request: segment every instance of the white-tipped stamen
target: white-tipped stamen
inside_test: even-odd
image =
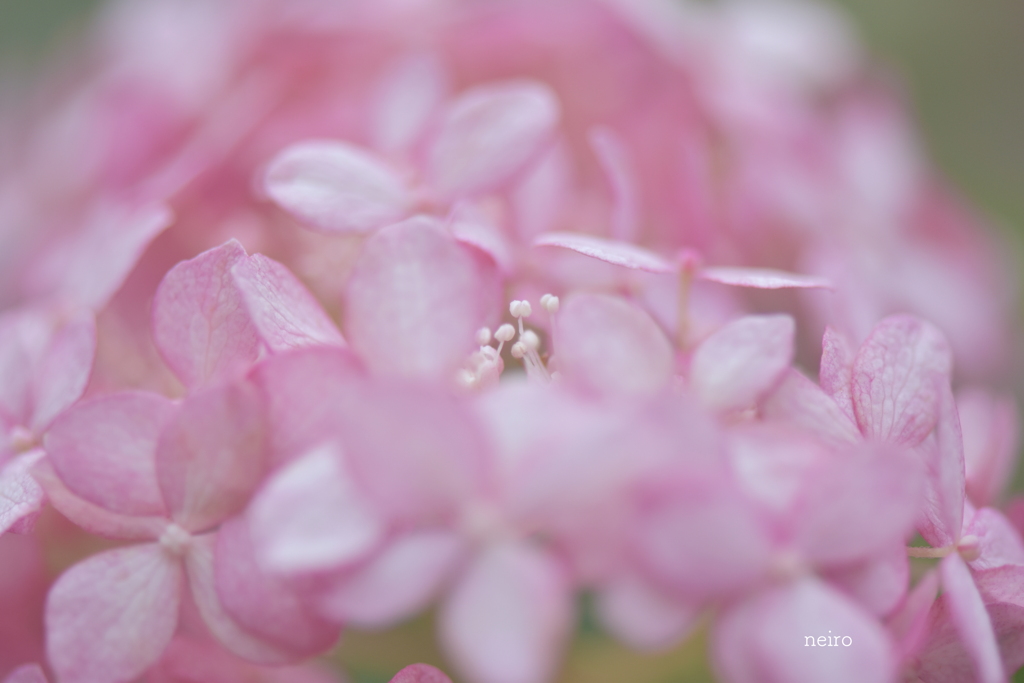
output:
[[[484,327],[477,331],[476,337],[476,341],[480,346],[484,346],[489,344],[492,338],[492,334],[489,328]]]
[[[170,523],[164,530],[159,539],[160,546],[168,553],[175,557],[179,557],[183,556],[190,546],[192,538],[191,534],[186,530],[176,524]]]
[[[559,311],[560,301],[558,297],[551,294],[546,294],[541,297],[540,301],[541,305],[549,314],[553,315]]]
[[[537,334],[531,330],[527,330],[520,336],[520,341],[530,350],[537,351],[540,346],[540,340]]]
[[[528,349],[526,345],[522,341],[518,341],[511,346],[510,352],[513,357],[517,359],[522,359],[526,354]]]

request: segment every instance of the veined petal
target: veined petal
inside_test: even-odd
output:
[[[30,529],[45,500],[44,491],[29,471],[46,455],[40,449],[19,455],[0,466],[0,535],[10,529],[19,532]]]
[[[474,348],[476,333],[498,309],[499,287],[494,264],[471,248],[459,244],[433,218],[417,217],[381,230],[368,239],[355,266],[346,291],[345,332],[352,346],[371,368],[384,374],[436,378],[451,378]]]
[[[548,246],[566,249],[615,265],[631,269],[655,273],[673,273],[678,271],[678,267],[670,261],[647,249],[627,242],[616,241],[582,233],[560,232],[549,232],[539,235],[532,244],[536,247]]]
[[[242,298],[231,275],[232,268],[247,257],[242,245],[234,239],[175,266],[165,276],[157,290],[153,304],[153,338],[164,360],[186,386],[192,388],[233,378],[245,372],[259,356],[260,340]]]
[[[595,390],[649,395],[667,386],[672,374],[674,361],[671,343],[657,324],[645,311],[620,298],[595,294],[577,294],[567,300],[558,317],[558,352],[559,367],[569,379]]]
[[[948,343],[940,331],[928,323],[908,315],[898,315],[887,318],[877,325],[856,354],[852,370],[852,400],[858,424],[866,436],[910,446],[919,444],[934,427],[938,419],[939,396],[942,384],[947,383],[952,367],[952,357]]]
[[[563,569],[549,555],[523,542],[506,542],[490,546],[469,566],[442,607],[440,618],[440,628],[442,643],[456,665],[467,678],[482,683],[542,683],[553,674],[562,645],[568,636],[572,625],[571,592]]]
[[[428,166],[434,187],[446,198],[461,197],[496,188],[536,158],[553,138],[561,114],[556,94],[545,83],[529,80],[515,80],[478,86],[464,92],[451,103],[442,115],[440,125],[429,150]]]
[[[166,510],[156,476],[156,457],[157,443],[164,426],[176,411],[173,402],[157,394],[141,392],[126,392],[101,397],[78,404],[57,419],[45,437],[45,447],[51,464],[66,486],[77,495],[114,513],[139,516],[166,516]]]
[[[936,410],[938,417],[934,430],[918,448],[926,467],[926,479],[925,496],[919,527],[920,534],[934,547],[943,547],[957,542],[960,538],[964,518],[965,488],[965,474],[963,441],[954,399],[948,382],[942,381],[938,391]]]
[[[327,443],[312,450],[275,473],[253,499],[248,512],[253,542],[262,565],[270,571],[282,574],[295,574],[330,570],[360,559],[380,541],[385,531],[385,523],[354,484],[345,469],[342,452],[333,444]]]
[[[803,375],[798,370],[791,368],[785,372],[778,386],[762,401],[761,408],[762,415],[767,418],[783,420],[808,430],[832,443],[843,444],[858,443],[862,437],[852,417],[844,413],[840,406],[820,387]]]
[[[177,624],[182,585],[182,564],[154,543],[107,551],[91,557],[62,574],[50,591],[46,606],[47,641],[48,658],[62,683],[117,683],[135,678],[159,658],[170,641]]]
[[[724,411],[750,408],[776,385],[792,361],[795,325],[793,319],[786,315],[768,315],[764,316],[747,316],[731,322],[711,335],[698,346],[692,357],[690,371],[690,385],[708,407]]]
[[[830,327],[826,327],[823,337],[819,377],[821,388],[832,397],[835,402],[851,420],[856,420],[853,404],[852,393],[852,369],[854,361],[854,353],[845,336]]]
[[[158,442],[156,463],[158,480],[168,511],[176,522],[191,532],[202,531],[240,511],[264,475],[266,462],[263,406],[256,388],[246,383],[219,386],[187,398],[163,431]]]
[[[336,326],[313,296],[297,278],[283,265],[260,254],[256,254],[241,260],[231,268],[231,274],[246,306],[253,323],[262,341],[273,351],[316,345],[344,345],[344,340]]]
[[[404,181],[390,166],[370,152],[345,142],[329,140],[309,140],[292,145],[281,152],[269,163],[263,181],[265,192],[274,202],[314,229],[329,233],[350,232],[367,232],[399,220],[407,215],[412,206],[412,198]]]

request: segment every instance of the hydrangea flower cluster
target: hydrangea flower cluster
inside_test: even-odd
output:
[[[1001,506],[1017,448],[1011,282],[998,245],[927,167],[898,98],[871,69],[838,16],[805,1],[538,0],[122,0],[103,12],[91,48],[5,123],[12,163],[0,170],[0,672],[8,683],[218,682],[318,683],[339,680],[312,660],[333,647],[344,628],[384,628],[436,607],[438,637],[452,671],[469,683],[553,682],[585,594],[607,632],[641,651],[671,647],[709,623],[710,658],[722,682],[999,683],[1024,663],[1024,505]],[[448,683],[441,672],[419,664],[396,675],[395,683]]]

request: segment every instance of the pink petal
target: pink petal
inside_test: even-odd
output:
[[[44,491],[32,475],[31,470],[45,455],[40,449],[19,455],[0,466],[0,535],[10,529],[18,532],[30,530],[45,501]]]
[[[32,475],[45,492],[49,501],[55,509],[76,525],[92,533],[103,537],[130,540],[154,540],[160,537],[168,522],[164,516],[133,516],[118,514],[82,499],[68,489],[56,474],[46,458],[33,467]]]
[[[344,345],[344,340],[334,323],[309,291],[285,266],[260,254],[255,254],[247,259],[240,260],[231,270],[231,274],[246,306],[253,323],[263,342],[273,351],[316,345]]]
[[[350,408],[357,399],[365,374],[354,354],[339,348],[317,347],[288,352],[272,356],[259,364],[252,373],[252,380],[260,387],[267,408],[271,461],[276,465],[304,454],[312,448],[336,435],[338,415],[343,411]]]
[[[185,400],[176,416],[167,424],[158,443],[156,464],[158,481],[168,510],[175,521],[192,533],[208,528],[240,511],[262,478],[266,462],[262,404],[257,391],[247,383],[221,386],[192,396]]]
[[[1003,514],[992,508],[983,508],[975,513],[970,519],[963,532],[963,536],[972,535],[979,539],[980,556],[969,564],[974,572],[992,569],[1008,565],[1024,566],[1024,543],[1020,534]]]
[[[221,604],[226,612],[243,628],[260,638],[267,640],[290,655],[294,662],[325,652],[336,642],[341,629],[317,616],[308,608],[280,581],[267,574],[256,561],[247,523],[241,518],[234,518],[221,526],[217,533],[214,561],[215,588]]]
[[[714,627],[712,649],[716,668],[722,678],[733,683],[760,683],[764,681],[776,681],[788,683],[892,683],[897,672],[893,650],[888,635],[877,621],[853,602],[815,578],[808,577],[767,590],[739,603],[721,615]]]
[[[979,683],[1003,683],[1006,679],[992,623],[970,571],[960,556],[955,553],[946,557],[940,564],[940,573],[952,621],[974,664]]]
[[[968,496],[974,505],[981,507],[995,503],[1006,486],[1012,472],[1018,450],[1019,431],[1017,406],[1012,396],[994,396],[982,390],[974,390],[958,393],[956,402],[963,434]]]
[[[326,140],[311,140],[295,144],[280,152],[268,165],[263,182],[266,195],[280,206],[314,229],[330,233],[349,232],[365,232],[396,222],[408,214],[412,207],[412,199],[404,181],[391,167],[370,152],[345,142]]]
[[[537,237],[532,244],[536,247],[548,246],[566,249],[621,267],[655,273],[674,273],[679,270],[676,265],[653,252],[630,243],[610,240],[582,233],[558,232],[548,232]]]
[[[59,244],[39,266],[34,278],[40,289],[55,290],[63,299],[98,312],[120,288],[152,241],[175,221],[173,213],[166,205],[156,204],[136,207],[122,206],[101,206],[92,212],[88,222],[75,238],[67,239]]]
[[[371,123],[373,140],[376,148],[386,152],[404,151],[420,137],[428,121],[442,102],[448,88],[448,76],[439,58],[431,53],[414,53],[400,58],[389,67],[377,89]]]
[[[352,481],[346,470],[341,450],[335,444],[327,443],[314,449],[277,471],[254,497],[248,511],[253,542],[262,565],[269,571],[282,574],[291,574],[330,570],[359,559],[374,548],[385,532],[384,523]]]
[[[29,664],[19,667],[13,671],[4,679],[3,683],[49,683],[42,668],[36,664]]]
[[[467,679],[484,683],[543,683],[553,675],[564,643],[570,634],[573,608],[570,589],[563,568],[549,556],[531,545],[520,542],[507,542],[487,546],[459,580],[440,611],[440,640],[456,666]]]
[[[668,649],[682,641],[696,627],[700,612],[696,607],[678,602],[635,576],[622,576],[603,587],[597,597],[597,611],[603,626],[615,637],[633,649],[644,651],[658,651]]]
[[[39,434],[55,417],[81,397],[89,380],[96,348],[96,329],[92,314],[83,312],[75,316],[56,331],[35,373],[32,384],[33,412],[30,427]]]
[[[406,667],[401,670],[391,679],[389,683],[452,683],[450,678],[442,672],[434,667],[424,664],[415,664]]]
[[[834,457],[832,451],[818,440],[801,431],[794,430],[788,425],[772,422],[751,422],[735,426],[728,433],[728,451],[732,472],[746,495],[780,515],[790,512],[797,497],[809,487],[817,486],[815,477],[822,468],[821,463]]]
[[[346,457],[353,477],[361,491],[374,503],[382,514],[417,525],[429,519],[447,518],[486,490],[491,474],[492,452],[475,417],[464,403],[446,392],[432,386],[419,384],[378,382],[366,387],[357,408],[344,416],[339,425]]]
[[[46,612],[48,658],[60,681],[71,683],[115,683],[133,679],[159,658],[170,641],[177,624],[182,580],[182,565],[157,544],[148,544],[111,550],[93,556],[69,569],[54,584],[47,599]]]
[[[440,378],[452,377],[475,346],[475,333],[498,311],[499,290],[494,265],[457,242],[432,218],[418,217],[383,229],[368,239],[355,266],[346,291],[345,332],[353,347],[372,369],[386,374]]]
[[[333,588],[318,595],[315,600],[320,612],[342,623],[347,623],[359,628],[376,629],[390,627],[419,613],[431,603],[466,554],[466,544],[460,536],[452,531],[412,531],[390,541],[381,552],[353,572],[347,573]]]
[[[832,443],[846,444],[859,442],[862,438],[851,416],[847,416],[837,403],[831,399],[822,389],[795,369],[788,369],[778,385],[761,403],[761,413],[765,418],[782,420],[807,430]]]
[[[925,639],[928,635],[929,617],[939,591],[940,578],[937,569],[928,570],[888,620],[888,626],[896,641],[901,658],[905,660],[917,655]],[[901,547],[901,552],[905,554],[905,550]]]
[[[752,407],[779,382],[792,361],[795,323],[788,315],[769,315],[765,316],[747,316],[731,322],[711,335],[698,346],[691,360],[690,383],[697,396],[710,408],[723,411],[746,409]]]
[[[166,275],[157,290],[153,304],[153,338],[164,360],[186,386],[192,388],[232,378],[245,372],[258,357],[260,342],[243,300],[231,276],[231,268],[248,257],[239,242],[231,240],[222,245],[176,265]]]
[[[918,528],[923,537],[934,547],[949,546],[960,539],[964,516],[965,486],[965,474],[962,436],[953,396],[947,382],[943,382],[938,389],[937,406],[938,420],[933,433],[918,448],[927,467],[925,499]]]
[[[752,585],[767,574],[773,544],[759,511],[727,483],[693,479],[669,486],[657,496],[644,501],[641,519],[637,522],[636,547],[637,558],[641,565],[656,582],[688,602],[699,603],[707,599],[731,595]]]
[[[653,393],[667,386],[674,368],[673,349],[665,334],[645,311],[621,298],[595,294],[575,294],[566,301],[557,319],[557,348],[559,367],[567,378],[584,386],[600,391],[645,394]]]
[[[175,404],[160,395],[141,392],[127,392],[105,396],[80,403],[59,417],[46,435],[45,445],[49,459],[56,472],[71,491],[85,499],[112,512],[134,516],[163,516],[167,514],[156,476],[156,450],[161,431],[175,412]]]
[[[826,327],[823,337],[819,381],[822,389],[833,398],[847,416],[852,420],[856,419],[853,405],[852,392],[852,369],[854,361],[854,355],[845,336],[830,327]]]
[[[528,80],[515,80],[478,86],[466,91],[450,104],[442,116],[440,127],[429,150],[428,169],[435,189],[445,198],[460,197],[495,189],[537,157],[552,139],[559,121],[560,109],[556,94],[544,83]]]
[[[260,664],[276,665],[293,661],[293,655],[286,649],[254,634],[244,628],[227,613],[218,595],[215,582],[214,561],[215,534],[206,534],[192,538],[184,560],[191,594],[202,618],[209,630],[228,650],[249,661]]]
[[[31,354],[21,329],[27,316],[23,316],[20,312],[9,312],[0,316],[0,377],[5,378],[0,384],[0,426],[5,421],[15,425],[24,425],[29,421],[31,406],[31,388],[33,376],[33,366]]]
[[[905,542],[901,541],[871,557],[855,564],[843,566],[826,572],[825,578],[872,613],[879,616],[890,614],[907,594],[910,576],[910,567]]]
[[[948,380],[952,365],[951,351],[942,333],[930,324],[905,314],[887,318],[877,325],[856,354],[852,372],[852,398],[857,421],[863,433],[868,437],[913,446],[921,442],[937,422],[940,385]]]
[[[761,289],[807,288],[834,289],[834,285],[826,278],[806,275],[765,268],[731,267],[706,267],[699,270],[697,274],[697,278],[733,286]]]
[[[912,534],[923,492],[923,471],[914,453],[883,446],[865,446],[830,459],[815,475],[793,514],[795,540],[805,557],[818,564],[833,565],[864,559],[908,540]]]
[[[590,130],[588,137],[591,146],[611,187],[613,200],[612,225],[611,233],[615,239],[627,242],[636,238],[640,219],[640,210],[636,175],[630,163],[629,153],[624,143],[611,128],[604,127],[595,127]]]

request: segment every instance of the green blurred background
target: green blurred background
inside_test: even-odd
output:
[[[999,227],[1009,232],[1017,244],[1024,243],[1024,0],[834,0],[849,14],[880,67],[890,70],[904,85],[919,121],[926,146],[939,169]],[[613,643],[594,628],[584,601],[582,622],[564,671],[563,683],[678,683],[712,680],[703,655],[704,639],[700,634],[678,650],[653,657],[634,654]],[[74,35],[96,6],[99,0],[0,0],[0,77],[26,72]],[[348,633],[332,658],[343,663],[356,683],[385,683],[400,664],[419,660],[443,665],[433,640],[429,615],[385,634]],[[1021,673],[1014,680],[1024,683]]]

